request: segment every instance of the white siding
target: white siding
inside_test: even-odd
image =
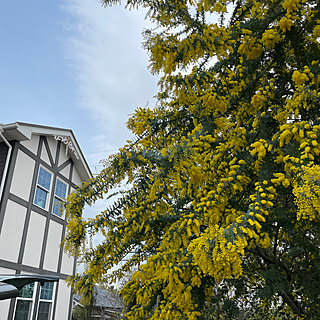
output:
[[[52,165],[51,164],[48,154],[47,150],[45,146],[45,144],[42,145],[41,155],[41,159],[47,163],[48,165]]]
[[[20,143],[28,149],[33,153],[36,155],[37,153],[38,148],[39,140],[40,137],[36,135],[32,135],[32,139],[31,140],[21,141]]]
[[[2,230],[0,237],[0,258],[15,262],[17,262],[23,230],[25,220],[26,212],[26,208],[8,199],[8,202],[4,219]]]
[[[19,150],[17,156],[16,163],[13,176],[11,188],[10,192],[27,201],[29,200],[30,188],[31,188],[33,173],[34,171],[35,161],[23,152]]]
[[[64,251],[63,253],[61,269],[61,273],[67,274],[69,275],[73,274],[74,257],[69,257]]]
[[[55,161],[56,150],[57,146],[57,142],[53,137],[47,136],[47,139],[49,146],[50,151],[54,161]]]
[[[69,310],[69,306],[70,298],[71,288],[67,286],[66,282],[62,280],[59,280],[59,284],[57,300],[55,318],[54,320],[58,320],[67,319]]]
[[[7,315],[9,311],[10,301],[12,300],[8,299],[6,300],[1,300],[0,303],[0,311],[1,319],[7,319]],[[15,270],[3,268],[0,268],[0,273],[1,275],[8,274],[13,275],[15,274]]]
[[[35,212],[31,212],[30,222],[27,235],[25,251],[23,259],[23,264],[30,265],[35,267],[39,267],[41,252],[43,241],[44,232],[45,228],[46,218]]]
[[[59,224],[51,220],[50,223],[48,232],[48,236],[46,249],[44,263],[44,269],[46,269],[52,271],[57,271],[59,254],[60,246],[62,231],[62,225]]]
[[[72,182],[74,183],[78,186],[80,186],[82,182],[81,178],[79,177],[78,173],[74,168],[72,175]]]
[[[66,166],[68,167],[66,167],[60,171],[61,174],[67,178],[69,178],[70,169],[70,165],[70,164]]]
[[[59,157],[59,161],[58,165],[61,165],[62,164],[69,159],[68,153],[67,155],[66,152],[66,143],[65,145],[62,141],[61,144],[61,145]]]

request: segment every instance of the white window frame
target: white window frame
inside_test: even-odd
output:
[[[56,194],[56,190],[55,190],[53,190],[54,195],[53,196],[53,203],[51,213],[58,217],[62,219],[64,219],[64,212],[61,212],[61,215],[59,215],[55,213],[54,214],[55,200],[56,199],[61,202],[65,202],[65,199],[68,193],[68,183],[67,183],[61,179],[57,177],[56,179],[55,188],[56,189],[57,183],[58,180],[66,186],[66,191],[64,197],[65,198],[62,198]]]
[[[39,167],[36,184],[34,197],[33,204],[44,210],[48,211],[50,203],[51,193],[53,177],[53,173],[49,170],[43,166],[39,166]],[[49,189],[47,189],[38,183],[40,172],[41,169],[45,170],[47,172],[51,175]],[[36,201],[36,196],[37,190],[38,188],[45,192],[46,192],[47,196],[46,198],[45,207],[44,208],[37,204],[36,205],[35,199]]]
[[[41,296],[41,288],[40,283],[36,284],[40,286],[39,295],[38,306],[37,304],[36,313],[36,318],[34,319],[38,320],[38,314],[39,310],[40,302],[44,302],[51,303],[51,306],[49,318],[48,320],[52,320],[53,315],[54,303],[55,294],[56,288],[56,283],[52,282],[53,284],[52,295],[51,300],[43,299],[40,298]]]
[[[16,310],[17,306],[19,300],[27,301],[31,302],[31,311],[30,316],[28,320],[31,320],[33,317],[34,312],[35,308],[35,295],[37,290],[37,286],[35,282],[34,284],[32,298],[17,297],[16,300],[15,304],[14,311],[13,319],[15,319],[16,314]]]
[[[51,300],[41,299],[40,300],[41,292],[41,285],[39,282],[35,282],[34,285],[32,298],[28,298],[18,297],[16,299],[14,310],[13,319],[15,319],[18,300],[31,301],[32,305],[31,304],[31,309],[30,318],[27,320],[32,320],[35,313],[35,319],[37,320],[38,318],[38,314],[40,303],[41,302],[46,302],[51,303],[50,315],[48,320],[52,320],[56,291],[56,283],[53,283],[52,297]],[[35,297],[36,293],[38,290],[38,286],[40,286],[39,291],[39,298],[37,306],[35,306]]]

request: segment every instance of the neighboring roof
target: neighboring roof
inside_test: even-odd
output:
[[[94,298],[93,306],[96,307],[104,308],[109,309],[117,309],[122,310],[122,309],[124,305],[122,298],[120,297],[118,293],[112,290],[104,289],[98,286],[95,286],[94,291],[95,291]],[[76,294],[73,295],[73,300],[78,304],[80,304],[80,296]]]
[[[0,131],[8,141],[15,140],[19,141],[23,141],[30,140],[32,135],[39,135],[50,136],[54,137],[58,140],[60,140],[67,144],[70,150],[69,155],[72,159],[79,174],[82,180],[85,181],[92,178],[92,173],[86,160],[77,141],[73,132],[71,129],[60,128],[41,125],[27,123],[21,122],[14,122],[16,123],[4,124],[0,123]]]
[[[95,286],[94,306],[98,307],[109,308],[118,309],[122,309],[123,307],[123,301],[117,292],[111,290],[107,290],[102,288],[98,286]]]

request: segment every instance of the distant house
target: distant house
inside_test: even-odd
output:
[[[0,301],[0,320],[71,320],[72,304],[72,290],[66,284],[65,279],[75,272],[75,258],[67,256],[60,244],[65,235],[66,227],[66,221],[60,203],[79,185],[93,176],[72,131],[67,129],[17,122],[9,124],[0,124],[0,274],[35,274],[56,276],[60,279],[58,283],[44,283],[43,287],[38,283],[26,286],[21,292],[19,298],[8,300]]]
[[[98,286],[95,286],[94,293],[93,303],[90,307],[91,313],[90,319],[99,320],[116,320],[121,319],[122,312],[124,305],[122,299],[117,292],[112,290],[104,289]],[[74,295],[73,302],[74,308],[77,306],[81,308],[86,308],[81,304],[79,295]]]

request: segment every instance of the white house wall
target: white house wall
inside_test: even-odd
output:
[[[67,285],[65,281],[61,280],[60,279],[58,288],[59,288],[57,296],[56,304],[55,311],[56,309],[55,316],[55,320],[65,319],[66,315],[69,311],[69,305],[72,303],[70,295],[70,289]]]
[[[23,141],[20,142],[20,143],[34,154],[35,154],[36,156],[38,147],[39,143],[39,140],[40,136],[33,136],[31,140]]]
[[[66,167],[60,171],[61,174],[67,178],[68,176],[69,178],[70,172],[70,166],[68,166]]]
[[[62,164],[69,159],[68,155],[66,151],[66,146],[63,142],[62,144],[62,148],[60,148],[60,152],[58,165],[61,165]]]
[[[35,267],[39,267],[40,263],[41,253],[44,235],[46,220],[46,218],[36,212],[32,211],[31,214],[29,226],[27,234],[26,241],[25,249],[22,264],[29,265]]]
[[[52,155],[56,155],[57,145],[57,141],[52,137],[47,137],[47,141],[49,146],[50,151]]]
[[[41,159],[46,162],[50,167],[51,165],[51,164],[49,156],[46,148],[42,148],[41,155]]]
[[[17,155],[16,164],[11,185],[11,193],[12,193],[26,201],[30,200],[29,199],[30,192],[34,170],[35,165],[35,161],[30,157],[20,150],[19,150]]]
[[[66,146],[62,141],[58,141],[51,137],[33,135],[31,141],[13,143],[13,149],[6,183],[0,205],[0,275],[3,268],[17,274],[28,273],[57,276],[60,280],[57,286],[56,299],[53,305],[53,320],[66,320],[71,319],[71,309],[72,295],[71,288],[66,286],[65,279],[75,271],[75,259],[66,255],[60,245],[66,230],[66,220],[51,213],[53,203],[55,180],[59,179],[67,184],[68,194],[81,183],[81,179],[75,167],[66,150]],[[40,166],[52,173],[52,186],[50,195],[51,199],[46,211],[33,203],[37,183],[37,179]],[[0,304],[0,316],[1,320],[13,320],[16,298],[11,300],[7,313],[1,311],[8,309],[8,304]],[[38,303],[38,296],[34,303]],[[1,318],[4,313],[8,315]]]
[[[6,214],[4,218],[3,224],[2,231],[0,235],[0,258],[13,262],[17,262],[18,260],[19,251],[22,238],[23,230],[26,214],[26,208],[8,199],[7,210],[10,214]]]
[[[73,173],[72,180],[75,185],[81,185],[81,179],[77,172],[76,171]]]
[[[72,274],[74,265],[74,261],[73,257],[69,257],[64,251],[63,254],[62,259],[61,272],[67,274]]]
[[[0,303],[0,315],[4,315],[8,314],[10,305],[10,300],[1,300]],[[5,275],[5,274],[9,274],[11,275],[15,273],[15,270],[4,268],[0,268],[0,274]]]
[[[62,233],[62,225],[57,223],[53,221],[50,221],[49,229],[48,234],[47,244],[44,262],[44,269],[56,272],[58,267],[58,261],[57,257],[59,256],[60,248],[60,244]],[[58,241],[56,240],[59,239]]]

